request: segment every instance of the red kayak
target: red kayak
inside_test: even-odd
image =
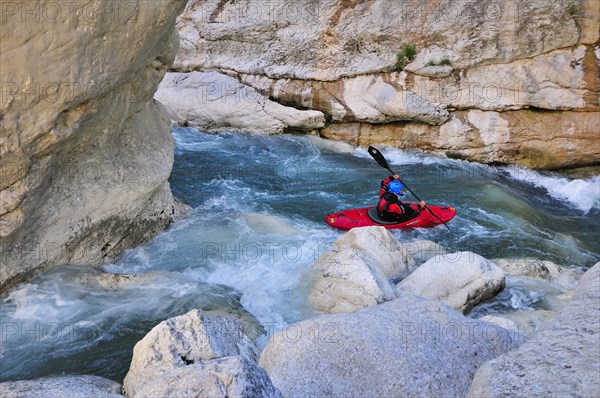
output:
[[[389,229],[430,228],[443,224],[427,210],[421,211],[416,217],[400,223],[383,220],[378,216],[377,211],[375,207],[362,208],[346,210],[331,214],[326,216],[326,221],[330,226],[344,230],[349,230],[356,227],[377,226],[382,226]],[[452,207],[428,205],[428,208],[436,214],[442,221],[447,222],[451,220],[456,214],[456,209]],[[411,202],[415,210],[417,205]]]

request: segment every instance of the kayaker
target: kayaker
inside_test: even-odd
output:
[[[399,180],[399,175],[389,176],[386,180],[383,180],[380,191],[381,196],[377,208],[378,214],[382,219],[392,221],[403,222],[416,217],[425,206],[425,202],[421,201],[418,208],[416,210],[412,205],[403,203],[399,199],[405,195],[402,191],[403,185]]]

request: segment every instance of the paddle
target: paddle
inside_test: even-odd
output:
[[[369,154],[373,157],[380,166],[390,171],[393,175],[397,175],[389,166],[384,156],[375,148],[369,145],[368,150]],[[421,200],[413,190],[403,181],[399,177],[399,180],[418,201],[421,202]],[[452,233],[452,232],[446,223],[439,218],[426,204],[425,207],[429,212],[431,214],[446,226],[447,229]]]

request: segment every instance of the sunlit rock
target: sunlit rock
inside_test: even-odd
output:
[[[258,354],[257,348],[243,332],[241,323],[233,318],[204,316],[200,310],[192,310],[186,314],[163,321],[155,327],[140,341],[136,344],[130,369],[124,381],[123,388],[127,397],[180,396],[210,396],[221,397],[232,396],[249,397],[254,396],[275,397],[279,394],[272,386],[264,371],[255,364]]]
[[[414,267],[416,263],[412,257],[398,241],[384,227],[366,227],[353,229],[346,233],[335,242],[331,250],[323,254],[315,264],[315,281],[309,299],[313,308],[326,313],[352,312],[364,307],[376,305],[396,298],[395,288],[390,283],[390,279],[397,279],[409,273]]]
[[[464,396],[468,390],[472,377],[479,366],[486,361],[517,347],[523,336],[491,324],[467,318],[443,304],[405,293],[399,299],[352,313],[325,315],[290,325],[287,330],[273,336],[261,354],[259,364],[266,370],[274,384],[286,397],[314,397],[333,396],[337,397],[366,396],[388,397],[395,396],[435,397]]]
[[[482,365],[475,376],[468,397],[502,397],[517,393],[524,396],[574,396],[589,397],[596,396],[600,390],[600,382],[597,376],[600,371],[600,338],[600,262],[584,274],[575,292],[573,301],[562,310],[559,314],[547,321],[541,330],[517,349]]]
[[[472,252],[460,252],[433,257],[414,271],[397,285],[398,290],[411,292],[429,299],[442,301],[453,308],[466,313],[477,304],[489,298],[493,297],[504,288],[505,282],[504,272],[488,260]]]

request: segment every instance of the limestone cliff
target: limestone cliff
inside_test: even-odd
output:
[[[599,49],[600,13],[597,0],[470,1],[454,0],[328,0],[263,2],[259,0],[191,0],[177,23],[183,40],[173,68],[177,72],[220,72],[236,79],[239,85],[259,92],[263,98],[240,96],[226,101],[224,92],[244,90],[218,81],[190,84],[179,74],[177,86],[166,87],[163,99],[180,90],[197,89],[196,104],[199,109],[215,103],[205,93],[207,87],[231,111],[243,117],[251,103],[273,101],[298,110],[322,112],[327,124],[317,130],[324,137],[349,141],[357,145],[384,143],[406,148],[419,148],[477,161],[511,163],[548,169],[600,164]],[[203,127],[202,116],[186,107],[178,119]],[[225,120],[220,126],[210,125],[214,129],[228,129],[230,125]],[[310,123],[302,129],[309,130],[315,126]],[[408,54],[413,47],[416,55]]]
[[[55,264],[79,262],[95,264],[114,257],[127,248],[145,241],[169,224],[174,210],[172,197],[167,180],[171,170],[174,144],[169,131],[169,120],[162,107],[152,98],[156,88],[173,61],[178,44],[175,28],[176,18],[186,5],[184,0],[105,2],[96,0],[73,2],[40,1],[32,2],[1,1],[0,60],[1,99],[0,104],[0,291],[32,274]]]

